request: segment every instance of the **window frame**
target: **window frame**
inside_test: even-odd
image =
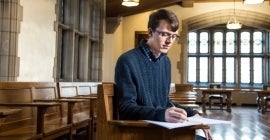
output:
[[[56,3],[57,11],[56,9],[57,14],[56,29],[57,37],[56,41],[57,46],[56,50],[57,52],[55,70],[55,78],[57,82],[64,81],[101,81],[102,77],[102,73],[101,69],[102,65],[102,41],[103,31],[102,24],[104,4],[104,0],[57,0],[57,5]]]
[[[195,57],[197,59],[196,64],[196,82],[190,82],[188,77],[189,73],[188,69],[187,79],[188,83],[198,87],[208,87],[209,83],[214,83],[214,78],[213,74],[214,70],[214,58],[218,57],[222,58],[223,65],[222,72],[222,82],[219,83],[222,84],[222,87],[239,88],[261,88],[263,84],[269,84],[270,75],[268,71],[269,71],[270,58],[269,47],[270,33],[267,31],[262,29],[258,29],[251,27],[246,27],[246,26],[239,30],[227,30],[225,25],[220,25],[197,30],[188,32],[188,34],[191,32],[196,33],[197,40],[196,41],[196,53],[189,53],[189,50],[187,52],[187,58],[191,57]],[[262,58],[262,83],[257,84],[253,82],[253,68],[250,72],[250,83],[246,84],[241,83],[241,75],[240,71],[241,71],[240,67],[241,65],[240,60],[242,57],[257,58],[257,57]],[[250,50],[253,50],[253,33],[257,31],[262,32],[262,54],[255,53],[257,54],[251,52],[247,54],[240,54],[240,34],[243,30],[251,33],[250,40]],[[235,58],[234,65],[234,83],[227,83],[225,79],[226,79],[226,58],[230,57]],[[202,57],[208,57],[208,82],[200,82],[200,67],[199,69],[200,62],[197,60]],[[226,53],[226,32],[235,32],[235,53]],[[213,38],[215,32],[223,32],[223,42],[222,40],[223,48],[222,53],[213,53],[214,45],[214,36]],[[199,49],[200,49],[200,32],[208,32],[208,53],[200,53]],[[253,59],[250,59],[251,69],[253,64]],[[187,49],[189,49],[189,43],[188,41],[188,45]],[[189,63],[188,66],[189,68]]]

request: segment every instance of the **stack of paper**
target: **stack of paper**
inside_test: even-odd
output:
[[[145,121],[149,123],[164,127],[170,129],[172,129],[182,127],[197,125],[201,125],[201,124],[205,125],[220,124],[232,124],[230,123],[232,122],[228,121],[213,119],[206,118],[195,116],[197,117],[188,117],[187,121],[180,123],[181,122],[177,123],[162,122],[158,121],[144,120]]]

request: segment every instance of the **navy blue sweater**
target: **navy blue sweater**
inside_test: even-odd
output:
[[[121,55],[118,60],[116,65],[115,72],[115,82],[117,90],[116,95],[118,99],[118,103],[119,113],[120,119],[129,120],[148,120],[165,121],[165,111],[170,105],[168,96],[170,88],[171,78],[171,66],[170,61],[167,55],[163,55],[158,61],[154,62],[149,60],[149,58],[144,54],[142,50],[142,46],[147,44],[142,41],[139,46]],[[186,108],[179,105],[175,104],[177,106],[186,109],[188,116],[192,116],[198,113],[190,108]]]

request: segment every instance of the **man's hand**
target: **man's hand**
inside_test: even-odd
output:
[[[187,120],[187,113],[184,109],[173,107],[169,108],[168,108],[165,113],[165,121],[174,123],[179,122],[183,122]]]
[[[210,129],[203,129],[203,131],[205,135],[206,140],[213,140],[213,137],[211,133]]]
[[[210,129],[202,129],[203,133],[204,131],[205,139],[208,140],[213,140],[213,137],[211,132]],[[198,114],[195,114],[197,115],[193,115],[196,117],[202,117]]]

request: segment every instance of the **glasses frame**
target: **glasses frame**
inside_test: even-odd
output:
[[[170,39],[172,39],[174,41],[178,41],[180,38],[181,37],[177,34],[172,34],[168,32],[161,31],[157,30],[154,31],[161,37],[167,40]]]

